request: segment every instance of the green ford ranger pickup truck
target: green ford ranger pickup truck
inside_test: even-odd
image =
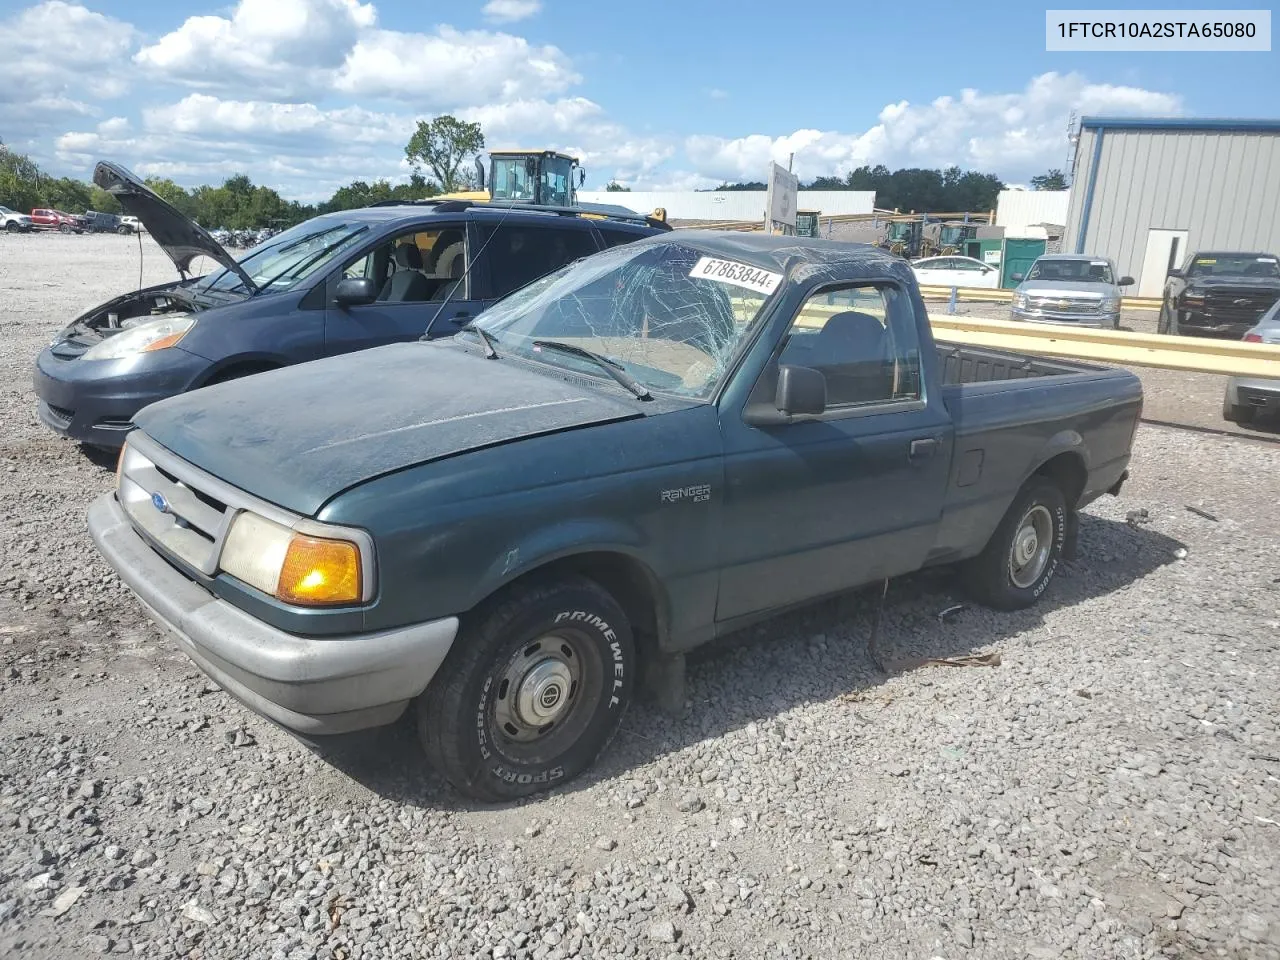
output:
[[[587,768],[616,731],[642,671],[658,698],[682,706],[685,651],[785,608],[935,564],[957,564],[979,600],[1005,610],[1033,604],[1073,549],[1077,509],[1123,483],[1142,402],[1140,382],[1127,372],[936,343],[908,264],[871,247],[789,237],[687,231],[657,236],[584,258],[509,295],[449,340],[392,345],[291,367],[164,400],[142,410],[120,460],[118,488],[92,504],[88,527],[109,563],[204,672],[255,711],[308,738],[389,724],[412,704],[429,761],[463,793],[486,800],[506,800],[563,783]]]

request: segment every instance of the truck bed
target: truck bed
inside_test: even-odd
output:
[[[943,385],[951,386],[1043,377],[1069,375],[1091,372],[1101,369],[1090,365],[1041,358],[1017,353],[938,342],[936,346]]]

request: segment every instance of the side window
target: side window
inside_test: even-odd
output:
[[[953,258],[952,263],[952,269],[964,271],[970,271],[977,272],[982,269],[981,265],[975,261],[963,258]]]
[[[921,399],[920,351],[910,301],[893,286],[858,285],[825,291],[810,296],[795,316],[785,338],[777,363],[810,367],[823,373],[827,384],[827,407],[833,408]]]
[[[382,302],[421,302],[443,300],[462,280],[466,264],[465,228],[460,224],[412,230],[389,239],[345,264],[342,270],[342,277],[366,277],[373,280],[379,289],[378,300]]]
[[[492,226],[485,224],[481,229],[490,280],[492,298],[500,298],[546,274],[580,258],[598,252],[590,230],[557,228],[544,226],[510,225]]]

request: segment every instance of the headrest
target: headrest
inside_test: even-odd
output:
[[[399,244],[395,249],[394,254],[395,262],[398,268],[419,270],[423,267],[420,250],[414,243]]]

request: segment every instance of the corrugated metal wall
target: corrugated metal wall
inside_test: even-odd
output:
[[[675,191],[629,192],[579,191],[580,202],[619,204],[642,213],[648,213],[657,207],[664,207],[670,220],[763,220],[766,195],[765,191],[734,191],[712,192]],[[873,210],[875,192],[861,191],[802,191],[798,191],[798,209],[816,209],[827,215],[850,214],[870,214]]]
[[[1031,225],[1045,223],[1061,225],[1067,224],[1067,219],[1070,191],[1035,191],[1005,190],[998,193],[996,225],[1005,227],[1005,235],[1013,237],[1045,237],[1044,229],[1031,229]]]
[[[1079,140],[1063,250],[1112,257],[1120,273],[1140,278],[1150,229],[1186,230],[1189,234],[1184,254],[1197,250],[1280,251],[1280,133],[1185,129],[1104,129],[1084,242],[1080,238],[1099,129],[1085,126]]]

